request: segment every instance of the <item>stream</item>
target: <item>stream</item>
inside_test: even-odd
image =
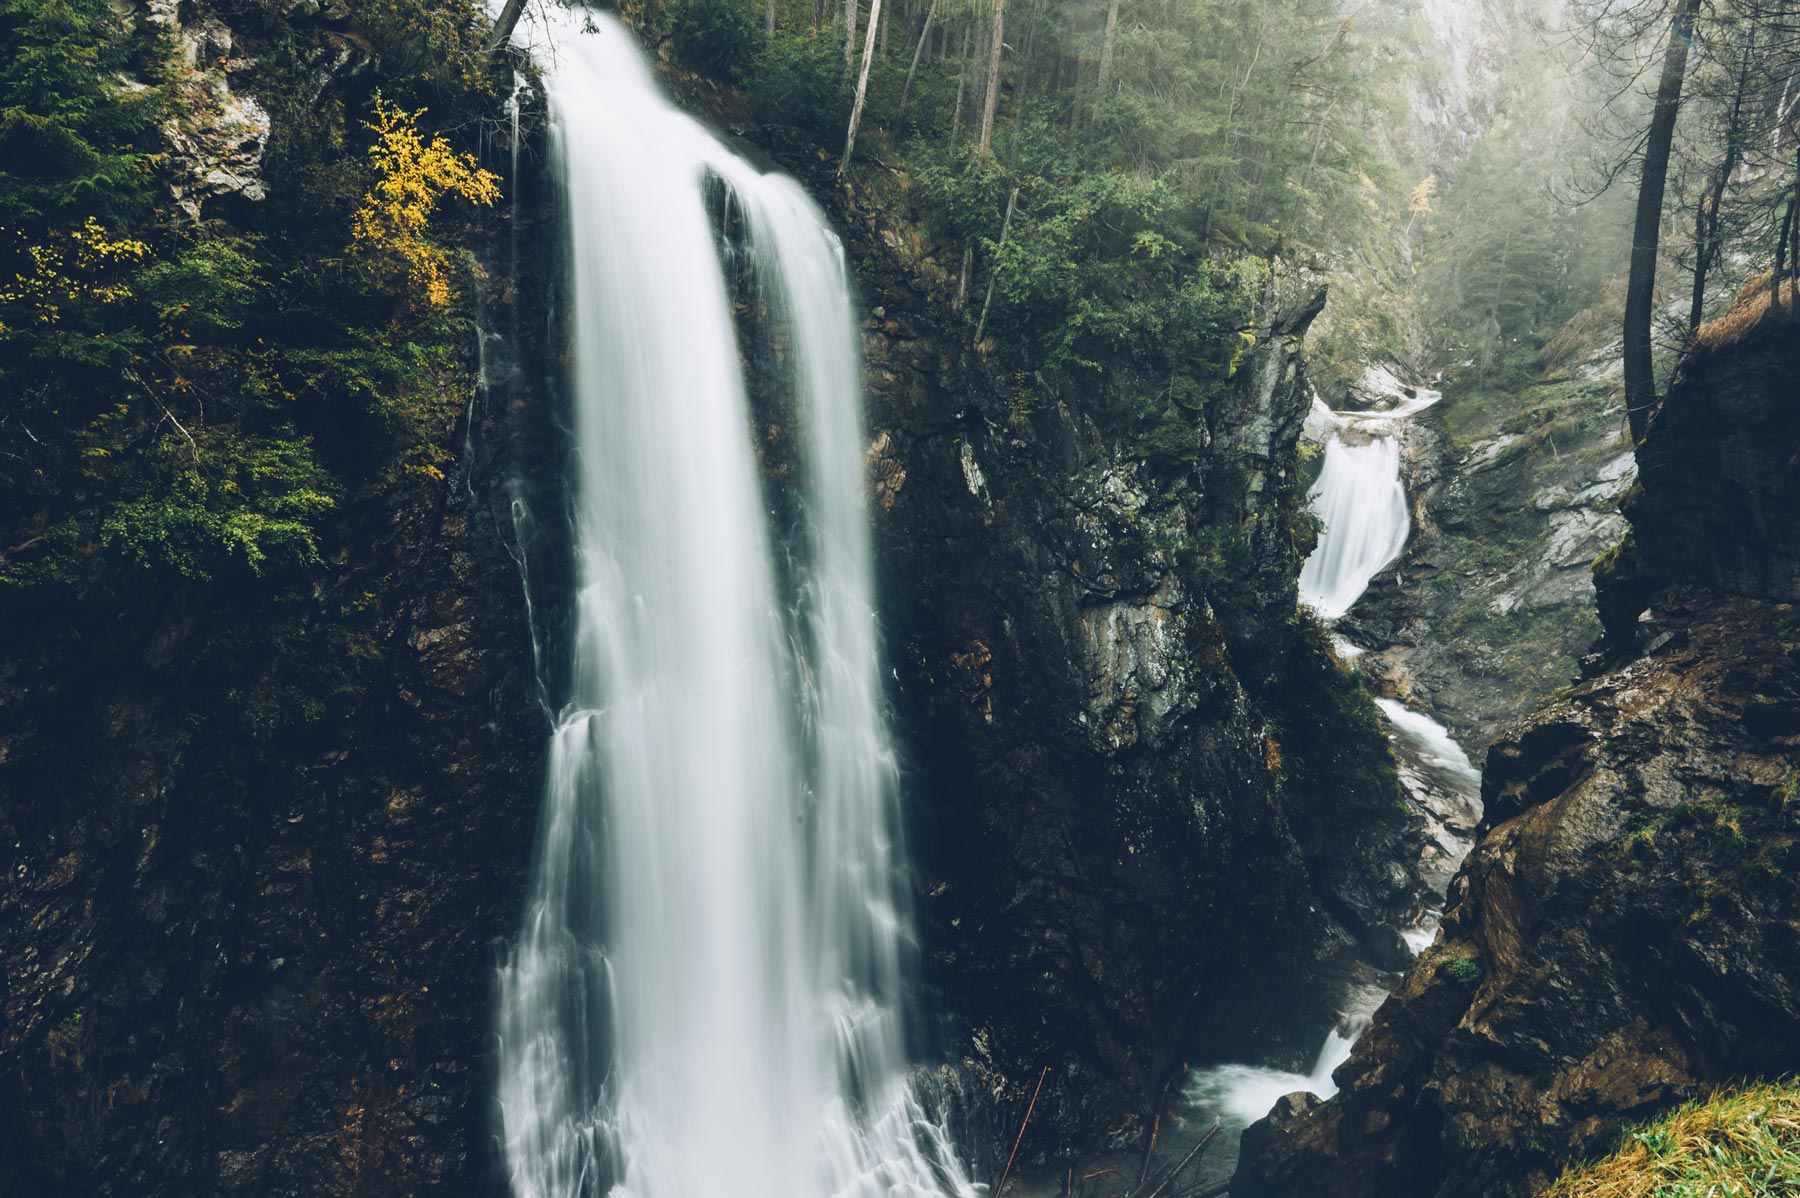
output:
[[[1348,614],[1376,576],[1401,556],[1413,528],[1401,471],[1406,421],[1441,400],[1439,392],[1398,386],[1387,388],[1389,406],[1367,411],[1332,411],[1316,400],[1308,431],[1324,442],[1324,463],[1308,499],[1323,525],[1319,541],[1305,563],[1299,580],[1301,600],[1330,625]],[[1221,1180],[1230,1176],[1237,1137],[1286,1094],[1303,1090],[1328,1099],[1338,1090],[1332,1077],[1400,975],[1385,974],[1381,981],[1352,984],[1306,1073],[1295,1072],[1266,1062],[1214,1064],[1189,1073],[1181,1095],[1181,1114],[1189,1129],[1220,1125],[1232,1148],[1208,1153],[1204,1174]],[[1385,719],[1404,788],[1426,814],[1436,852],[1420,870],[1440,899],[1470,845],[1480,814],[1480,774],[1441,722],[1385,697],[1375,702]],[[1441,908],[1433,906],[1400,933],[1414,957],[1435,939]],[[1338,636],[1338,655],[1351,665],[1365,650]]]

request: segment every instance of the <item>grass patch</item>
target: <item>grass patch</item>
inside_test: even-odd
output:
[[[1685,1106],[1630,1133],[1619,1150],[1598,1162],[1571,1168],[1542,1198],[1753,1198],[1800,1193],[1800,1087],[1790,1081],[1719,1093]]]

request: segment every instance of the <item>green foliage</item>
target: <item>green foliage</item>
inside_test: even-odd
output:
[[[747,79],[762,48],[764,29],[755,12],[739,0],[670,0],[667,17],[676,55],[683,65],[718,78],[735,82]]]
[[[101,521],[100,542],[152,575],[166,574],[195,581],[209,581],[228,572],[241,571],[255,577],[298,573],[319,563],[317,523],[336,507],[336,484],[317,463],[305,438],[248,438],[217,430],[192,443],[175,433],[166,434],[136,467],[117,502]]]
[[[755,62],[749,89],[764,115],[774,122],[796,126],[827,142],[842,136],[852,104],[851,84],[843,65],[840,47],[831,38],[779,32],[765,40]]]
[[[1474,989],[1479,985],[1484,975],[1484,970],[1480,963],[1472,957],[1462,956],[1444,963],[1441,967],[1445,975],[1454,983],[1467,989]]]
[[[157,146],[156,126],[168,109],[169,97],[155,87],[134,87],[123,81],[126,74],[159,73],[166,44],[155,28],[121,19],[105,0],[0,0],[0,220],[35,241],[48,227],[77,228],[90,217],[112,226],[136,212],[149,195],[148,157]],[[0,263],[0,278],[15,273]]]
[[[0,586],[13,599],[46,601],[49,594],[123,594],[147,580],[202,581],[272,597],[306,592],[326,528],[345,496],[378,481],[443,478],[443,433],[470,392],[467,315],[448,302],[417,313],[405,298],[369,287],[351,256],[353,205],[380,180],[369,159],[370,131],[349,118],[343,94],[312,95],[306,52],[282,39],[258,55],[257,95],[275,110],[278,141],[266,159],[271,194],[253,234],[216,221],[170,229],[155,210],[157,123],[174,103],[208,103],[154,24],[117,17],[103,0],[0,0],[0,213],[0,391],[10,398],[0,421],[8,452],[0,460],[0,497],[12,511],[33,513],[0,564]],[[435,96],[448,114],[486,110],[495,94],[477,9],[465,3],[431,7],[381,0],[357,9],[358,28],[381,57],[382,82],[402,96]],[[421,152],[474,169],[465,156],[413,127]]]
[[[430,106],[441,114],[460,115],[465,107],[472,116],[500,97],[510,76],[486,53],[487,20],[482,6],[474,0],[358,0],[354,12],[357,24],[375,52],[391,99],[403,107]]]

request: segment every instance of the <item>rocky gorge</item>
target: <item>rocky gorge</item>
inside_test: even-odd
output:
[[[1534,1194],[1633,1122],[1732,1079],[1792,1069],[1791,833],[1798,565],[1787,542],[1793,336],[1780,316],[1688,356],[1646,443],[1629,452],[1609,345],[1408,414],[1399,440],[1412,537],[1334,628],[1299,602],[1298,574],[1319,539],[1309,418],[1345,371],[1396,360],[1374,294],[1415,275],[1410,218],[1346,258],[1111,166],[1061,196],[1037,171],[1114,128],[1072,102],[1065,132],[1026,102],[1093,67],[1087,48],[1002,70],[997,17],[988,103],[1014,102],[1005,156],[956,148],[978,95],[941,30],[916,129],[901,120],[938,8],[907,14],[919,49],[904,80],[872,10],[866,39],[892,123],[836,154],[851,68],[771,5],[764,42],[702,2],[585,21],[648,57],[654,103],[705,120],[703,269],[720,272],[726,371],[742,375],[753,532],[713,543],[720,560],[767,535],[779,685],[806,696],[843,663],[818,625],[819,398],[795,382],[816,331],[765,276],[768,205],[821,230],[848,287],[863,409],[850,481],[866,497],[879,701],[861,749],[901,802],[846,861],[901,979],[856,988],[874,948],[852,934],[845,979],[819,978],[854,1122],[880,1081],[859,1035],[904,1023],[903,1090],[922,1104],[900,1141],[946,1194],[1075,1192],[1075,1160],[1150,1198],[1211,1117],[1181,1098],[1197,1067],[1238,1063],[1342,1093],[1287,1098],[1189,1189],[1255,1195]],[[146,131],[141,251],[173,273],[90,289],[100,309],[129,296],[143,327],[99,334],[138,355],[24,387],[0,490],[0,969],[0,1189],[21,1194],[603,1194],[613,1180],[534,1188],[508,1120],[507,980],[543,910],[558,772],[624,701],[588,702],[598,541],[583,529],[584,424],[630,388],[584,384],[574,268],[570,128],[548,94],[561,60],[507,44],[473,8],[445,16],[392,0],[324,4],[188,1],[108,8],[134,49],[105,87],[171,99]],[[1536,5],[1429,3],[1372,15],[1376,35],[1443,54],[1381,57],[1410,114],[1381,152],[1447,181],[1500,115],[1509,23]],[[370,249],[369,197],[384,195],[384,120],[441,173],[490,171],[498,192],[441,208],[397,268]],[[576,1158],[629,1157],[613,1031],[594,1031],[591,1059],[527,1063],[534,1111],[590,1085]],[[829,825],[830,771],[805,768],[773,832]],[[580,945],[605,994],[561,987],[597,1030],[615,1018],[611,944]],[[828,761],[836,712],[799,704],[787,751]],[[1335,10],[1308,26],[1295,75],[1355,38]],[[621,915],[578,881],[559,942]],[[1488,755],[1477,833],[1466,761],[1436,720]],[[1326,1054],[1395,985],[1333,1081]],[[1322,195],[1332,101],[1302,159]],[[1417,400],[1398,376],[1344,407]],[[1035,313],[1074,294],[1073,315],[1047,338]],[[1018,46],[1064,35],[1028,8]],[[1606,651],[1561,692],[1605,623]],[[691,756],[768,750],[718,737]],[[778,951],[805,937],[771,915]]]
[[[1248,1134],[1233,1194],[1538,1194],[1571,1162],[1609,1150],[1625,1126],[1741,1077],[1780,1075],[1792,1068],[1794,1015],[1792,823],[1795,620],[1777,581],[1787,564],[1778,546],[1753,552],[1702,531],[1708,519],[1745,531],[1786,484],[1790,441],[1759,422],[1785,419],[1784,374],[1768,368],[1793,354],[1793,328],[1776,318],[1726,349],[1693,349],[1639,453],[1644,475],[1627,506],[1632,535],[1657,547],[1659,571],[1628,585],[1610,562],[1601,589],[1624,649],[1592,678],[1512,727],[1490,747],[1483,783],[1484,819],[1477,845],[1453,885],[1441,937],[1413,966],[1340,1073],[1341,1094],[1325,1103],[1297,1094]],[[1721,496],[1715,480],[1720,443],[1735,444],[1743,489]],[[1760,426],[1753,455],[1741,435]]]

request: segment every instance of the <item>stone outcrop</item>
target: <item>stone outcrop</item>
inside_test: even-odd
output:
[[[1246,1136],[1233,1198],[1496,1195],[1527,1198],[1573,1161],[1607,1148],[1621,1127],[1734,1078],[1785,1075],[1800,1065],[1800,878],[1794,867],[1800,809],[1800,610],[1725,589],[1773,591],[1796,564],[1780,536],[1756,532],[1785,489],[1799,437],[1779,422],[1793,378],[1769,366],[1793,360],[1792,328],[1764,328],[1727,361],[1688,361],[1673,395],[1661,442],[1643,447],[1643,493],[1629,508],[1637,539],[1686,550],[1656,559],[1721,587],[1664,586],[1632,630],[1633,657],[1512,728],[1489,752],[1483,788],[1486,811],[1481,839],[1454,883],[1441,937],[1413,966],[1337,1076],[1342,1092],[1326,1104],[1290,1098]],[[1736,539],[1670,541],[1670,520],[1742,528]],[[1727,459],[1739,467],[1729,487],[1710,472]],[[1739,422],[1761,429],[1759,442],[1740,436]],[[1701,502],[1700,478],[1717,489]]]
[[[1395,693],[1445,722],[1476,755],[1510,722],[1577,677],[1579,662],[1600,635],[1589,566],[1597,555],[1617,542],[1626,527],[1617,506],[1637,475],[1610,369],[1617,358],[1604,354],[1504,400],[1505,413],[1475,410],[1482,401],[1449,390],[1441,404],[1410,419],[1404,444],[1403,475],[1413,510],[1414,532],[1401,558],[1376,578],[1342,628],[1352,639],[1373,649],[1362,663]],[[1454,418],[1461,441],[1450,433]]]
[[[1800,468],[1795,455],[1800,452],[1800,340],[1789,327],[1787,336],[1766,330],[1720,346],[1707,345],[1686,358],[1639,451],[1642,484],[1628,507],[1642,570],[1657,583],[1686,582],[1732,592],[1791,602],[1800,600]]]

